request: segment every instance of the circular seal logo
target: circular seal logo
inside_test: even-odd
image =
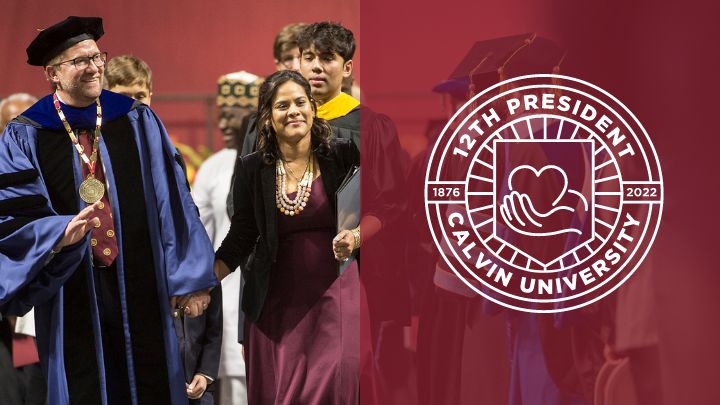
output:
[[[452,117],[434,146],[425,178],[426,213],[434,240],[447,265],[465,284],[484,297],[508,308],[535,313],[561,312],[579,308],[601,299],[619,287],[633,274],[645,257],[656,235],[662,213],[663,189],[661,168],[654,148],[645,130],[633,114],[617,99],[597,86],[568,76],[552,75],[530,75],[503,81],[475,96]]]

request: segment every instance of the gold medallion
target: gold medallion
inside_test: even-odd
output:
[[[95,178],[90,174],[81,184],[79,189],[79,193],[82,200],[89,204],[93,204],[96,202],[101,200],[103,196],[105,191],[105,187],[103,183]]]

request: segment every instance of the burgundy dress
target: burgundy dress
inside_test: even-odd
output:
[[[248,404],[358,404],[359,378],[359,282],[357,265],[354,264],[339,277],[332,251],[332,239],[336,235],[333,211],[325,192],[322,181],[319,176],[314,182],[308,205],[301,214],[291,217],[278,213],[279,243],[277,261],[271,270],[269,291],[258,322],[246,322],[244,342],[246,353]]]

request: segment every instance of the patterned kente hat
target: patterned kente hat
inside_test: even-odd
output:
[[[234,106],[250,108],[257,108],[258,102],[259,88],[264,79],[251,73],[243,71],[222,75],[218,80],[218,89],[217,104],[219,107],[228,106]]]

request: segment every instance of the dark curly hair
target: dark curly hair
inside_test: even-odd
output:
[[[273,164],[281,156],[275,131],[271,123],[273,101],[280,86],[288,81],[292,81],[300,85],[304,90],[311,104],[314,114],[317,112],[317,107],[311,93],[310,85],[301,74],[291,70],[277,71],[266,78],[260,87],[257,118],[258,150],[262,155],[265,164]],[[332,131],[327,121],[316,116],[315,115],[311,129],[311,146],[313,153],[326,156],[330,153],[330,142],[332,135]]]
[[[306,27],[298,34],[297,41],[300,51],[309,50],[312,44],[321,53],[328,52],[335,53],[342,57],[344,62],[351,60],[354,55],[356,46],[353,32],[337,23],[325,21],[311,24]]]

